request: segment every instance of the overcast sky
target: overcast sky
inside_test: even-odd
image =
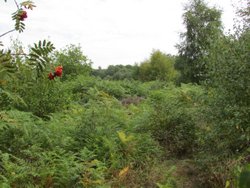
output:
[[[57,49],[63,48],[69,44],[80,44],[84,54],[94,62],[93,67],[96,68],[100,65],[103,69],[112,64],[130,64],[139,63],[149,56],[153,49],[158,49],[166,53],[175,54],[178,52],[175,46],[179,41],[179,34],[184,28],[182,22],[183,7],[189,0],[69,0],[33,0],[37,7],[32,11],[28,11],[28,18],[25,20],[26,28],[25,32],[20,34],[14,33],[0,38],[7,47],[11,36],[22,41],[25,46],[44,39],[49,39],[54,43]],[[7,3],[0,1],[0,34],[1,34],[13,28],[13,23],[11,20],[11,15],[16,8],[13,0],[8,0]],[[236,0],[209,0],[209,5],[214,5],[223,10],[223,15],[222,20],[226,31],[233,26],[234,11],[232,4]]]

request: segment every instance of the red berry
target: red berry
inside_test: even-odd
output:
[[[63,67],[61,66],[57,66],[55,69],[54,75],[58,76],[59,77],[63,76],[62,75]]]
[[[23,21],[24,21],[25,18],[27,18],[27,12],[25,11],[21,11],[20,16],[20,20]]]
[[[54,78],[55,76],[51,73],[50,72],[48,76],[49,80],[54,80]]]

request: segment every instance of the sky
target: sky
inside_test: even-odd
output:
[[[47,39],[54,43],[55,47],[59,50],[64,48],[70,44],[80,45],[84,54],[93,62],[92,68],[100,67],[105,68],[109,65],[123,64],[123,65],[139,63],[149,57],[153,49],[158,49],[165,53],[174,55],[177,54],[176,44],[180,42],[180,33],[184,31],[184,27],[182,17],[184,6],[189,0],[69,0],[32,0],[37,7],[32,11],[28,9],[28,18],[25,20],[26,28],[24,32],[20,34],[15,32],[0,38],[6,48],[10,43],[10,38],[16,39],[17,38],[26,46],[31,45],[40,40]],[[222,18],[223,24],[226,31],[233,27],[234,9],[232,5],[236,0],[207,0],[208,5],[217,7],[223,11]],[[15,25],[11,19],[11,15],[16,9],[15,5],[13,0],[8,0],[6,4],[3,0],[0,3],[0,34],[12,29]]]

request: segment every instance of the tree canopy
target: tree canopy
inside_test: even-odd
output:
[[[210,8],[203,0],[193,0],[188,4],[186,5],[184,14],[183,15],[183,21],[185,28],[185,32],[181,33],[182,42],[177,45],[179,52],[179,57],[177,60],[175,67],[181,71],[181,82],[188,82],[199,83],[206,78],[206,58],[209,53],[211,46],[222,34],[221,11],[214,7]]]
[[[151,54],[149,59],[148,59],[141,63],[139,67],[138,78],[143,81],[161,80],[164,81],[174,81],[176,78],[178,74],[174,67],[175,59],[174,57],[168,54],[165,54],[159,50],[154,50]]]

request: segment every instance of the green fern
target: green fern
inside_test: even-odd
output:
[[[4,90],[0,88],[0,110],[7,106],[13,105],[21,107],[27,107],[27,105],[23,99],[24,98],[22,98],[17,94],[13,92],[10,92],[6,90]]]
[[[14,72],[16,71],[16,67],[11,62],[12,59],[10,51],[6,52],[3,51],[5,50],[0,50],[0,86],[5,84],[6,80],[4,80],[8,77],[11,77]]]
[[[34,44],[34,47],[31,48],[31,52],[29,55],[30,65],[35,67],[35,68],[37,72],[37,76],[40,77],[42,72],[45,70],[46,66],[46,65],[50,63],[50,59],[49,55],[55,48],[51,42],[49,41],[43,40],[43,42],[41,41],[38,42],[38,44]]]

